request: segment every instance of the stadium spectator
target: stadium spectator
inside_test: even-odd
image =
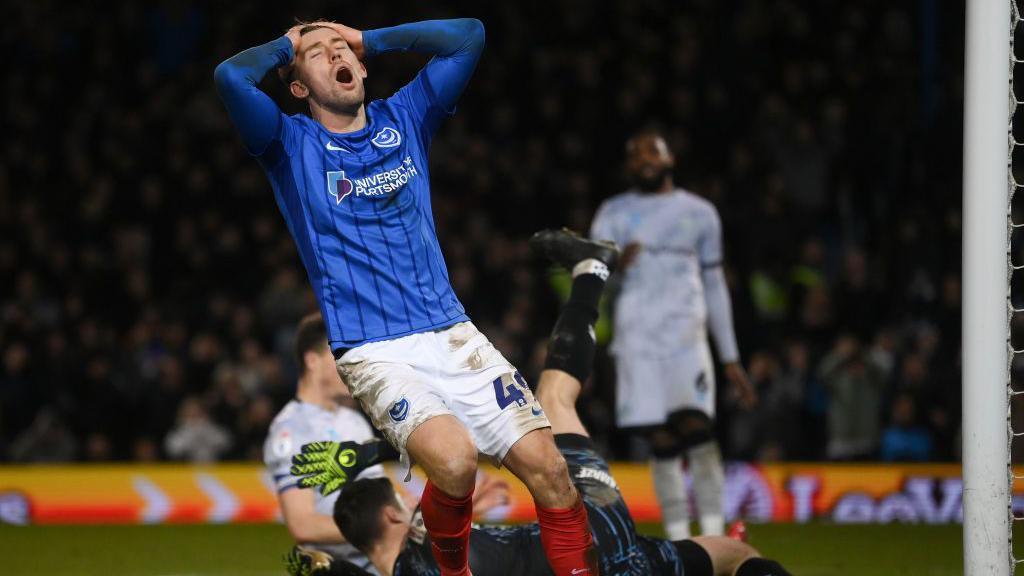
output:
[[[881,459],[888,461],[925,461],[929,459],[932,448],[932,441],[927,429],[917,423],[916,407],[913,396],[908,393],[900,393],[893,402],[891,412],[891,423],[884,431],[882,435],[880,454]]]
[[[881,403],[884,392],[885,378],[884,369],[852,334],[844,334],[838,338],[832,351],[823,358],[818,368],[818,374],[829,394],[827,455],[830,459],[841,460],[865,459],[874,453],[878,441],[881,424]]]
[[[232,438],[227,431],[212,421],[197,397],[186,397],[180,405],[177,425],[166,435],[165,450],[170,458],[197,463],[217,461],[232,445]]]
[[[16,437],[10,448],[11,458],[18,462],[57,462],[73,460],[77,452],[77,444],[76,440],[60,417],[51,409],[43,408],[37,413],[30,427],[25,430]]]

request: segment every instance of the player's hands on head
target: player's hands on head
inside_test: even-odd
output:
[[[360,458],[361,444],[349,441],[343,442],[321,441],[303,445],[300,453],[292,457],[291,475],[299,477],[298,484],[300,488],[310,488],[319,487],[321,494],[326,495],[336,491],[370,465],[369,458]]]
[[[738,401],[741,408],[749,410],[755,407],[758,401],[757,393],[750,381],[749,377],[743,367],[739,362],[732,362],[724,365],[724,373],[731,386],[732,393],[736,395]]]
[[[301,29],[308,26],[322,26],[334,29],[343,38],[350,48],[361,61],[365,55],[362,31],[344,25],[336,22],[323,20],[313,22],[296,24],[289,29],[285,35],[291,40],[294,54],[298,54],[301,44]]]
[[[335,22],[324,22],[323,24],[334,28],[343,38],[359,60],[363,60],[365,56],[365,48],[363,42],[363,31]]]
[[[298,24],[293,26],[286,31],[285,36],[288,37],[292,44],[293,54],[297,56],[300,48],[301,40],[300,30],[307,24]]]

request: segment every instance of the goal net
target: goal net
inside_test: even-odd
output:
[[[1007,175],[1007,205],[1008,209],[1007,236],[1007,307],[1008,313],[1007,342],[1008,357],[1007,376],[1007,445],[1008,504],[1007,550],[1009,574],[1014,574],[1017,567],[1024,559],[1018,557],[1013,541],[1013,530],[1016,523],[1024,520],[1021,512],[1014,512],[1012,489],[1016,480],[1023,477],[1013,472],[1015,441],[1024,435],[1024,425],[1018,419],[1024,415],[1024,410],[1014,411],[1014,406],[1020,405],[1024,399],[1024,383],[1014,380],[1015,365],[1024,360],[1024,344],[1019,336],[1015,338],[1014,327],[1017,314],[1024,313],[1024,283],[1017,281],[1016,276],[1024,277],[1024,272],[1016,273],[1024,268],[1021,239],[1024,232],[1024,210],[1020,209],[1016,193],[1024,184],[1024,158],[1016,159],[1024,150],[1021,146],[1024,141],[1024,86],[1018,91],[1014,83],[1017,68],[1024,60],[1018,57],[1015,46],[1016,34],[1022,30],[1019,0],[1009,0],[1008,75],[1009,125]]]

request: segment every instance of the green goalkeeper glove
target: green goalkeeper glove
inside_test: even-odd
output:
[[[290,471],[291,475],[299,477],[298,484],[301,488],[319,487],[321,494],[327,495],[339,489],[351,479],[353,479],[366,469],[383,461],[398,458],[398,453],[387,442],[379,441],[362,444],[350,441],[343,442],[321,441],[303,445],[300,453],[293,456]]]

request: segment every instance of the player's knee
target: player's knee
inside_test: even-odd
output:
[[[682,448],[678,436],[666,427],[658,427],[648,435],[652,456],[657,459],[665,459],[677,457],[681,454]]]
[[[536,496],[544,496],[557,499],[572,491],[571,484],[569,480],[567,463],[560,453],[556,451],[551,451],[537,460],[525,479],[531,492]]]
[[[469,492],[474,486],[478,462],[478,454],[477,449],[468,435],[453,434],[445,439],[442,452],[432,452],[427,461],[421,462],[427,471],[431,481],[445,492],[453,496],[462,496]]]
[[[436,477],[431,477],[432,482],[451,496],[463,496],[471,490],[475,483],[478,462],[477,453],[474,448],[472,451],[457,451],[452,453],[435,472]]]
[[[683,409],[670,414],[668,418],[668,425],[677,438],[682,449],[686,450],[714,440],[714,423],[708,414],[694,409]]]

